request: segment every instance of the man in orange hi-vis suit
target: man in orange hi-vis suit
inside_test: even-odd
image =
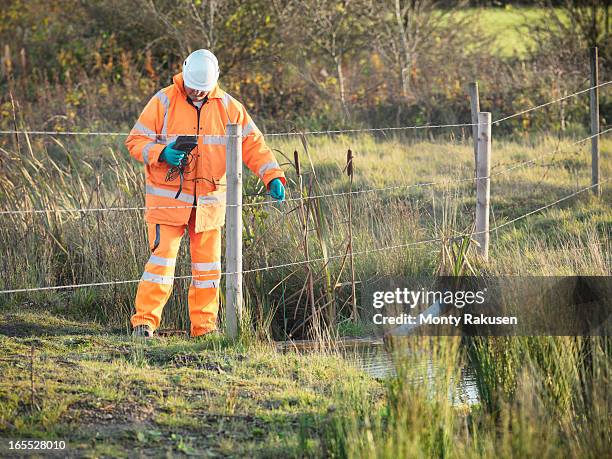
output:
[[[192,281],[189,289],[188,302],[191,324],[191,337],[216,331],[221,267],[221,228],[225,220],[227,123],[239,123],[242,127],[243,162],[264,182],[272,197],[280,201],[284,199],[286,180],[272,152],[266,145],[262,134],[241,104],[218,86],[219,67],[216,57],[210,51],[201,49],[191,53],[183,63],[183,72],[173,76],[173,84],[159,91],[147,104],[126,141],[126,145],[133,157],[144,163],[146,176],[146,220],[151,254],[138,287],[135,303],[136,312],[131,319],[134,336],[151,337],[160,324],[162,311],[171,293],[177,254],[184,231],[188,229],[192,266]],[[197,145],[189,155],[174,146],[179,135],[197,135]],[[178,174],[166,176],[171,167],[184,167],[184,180],[181,187]]]

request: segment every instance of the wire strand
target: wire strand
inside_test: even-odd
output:
[[[370,128],[343,129],[315,131],[297,131],[273,133],[261,133],[266,137],[305,135],[330,134],[389,131],[419,129],[458,127],[474,126],[474,123],[459,123],[455,124],[423,125],[400,126],[396,127]],[[152,137],[146,134],[126,132],[88,131],[52,131],[30,130],[1,130],[0,135],[13,135],[17,134],[32,135],[70,135],[77,136],[81,135],[104,136],[133,136]],[[199,137],[245,138],[257,135],[256,133],[251,133],[244,135],[216,134],[171,133],[166,133],[166,137],[184,136]]]
[[[36,291],[59,290],[74,288],[123,284],[127,284],[140,282],[141,278],[132,280],[112,281],[80,284],[75,284],[29,288],[1,290],[0,294],[19,293]],[[610,181],[610,178],[602,182],[588,186],[563,197],[551,203],[540,207],[518,217],[489,229],[490,233],[507,226],[573,197],[597,186],[600,186]],[[237,272],[223,272],[219,274],[222,276],[249,273],[302,265],[316,262],[333,260],[344,257],[346,255],[334,255],[329,257],[298,261],[277,265],[261,267]],[[443,241],[445,238],[433,238],[431,239],[377,248],[354,252],[353,255],[361,255],[400,248],[405,248],[413,246],[426,244]],[[464,237],[470,237],[487,231],[480,231],[469,233],[457,234],[453,238]],[[173,277],[173,279],[190,279],[206,276],[206,274],[193,276],[191,275]]]
[[[492,122],[492,125],[498,124],[502,122],[532,111],[542,108],[547,106],[581,94],[597,88],[605,86],[612,83],[612,80],[610,80],[577,92],[571,94],[530,108],[513,114],[502,118]]]
[[[492,177],[503,174],[524,166],[528,164],[533,163],[547,156],[548,156],[563,152],[564,150],[557,148],[555,150],[545,153],[535,158],[528,160],[518,162],[503,170],[492,174],[488,177]],[[594,134],[574,142],[570,145],[574,146],[587,141],[595,137],[601,136],[606,133],[612,131],[612,128],[609,128],[596,134]]]
[[[394,185],[386,187],[323,194],[293,198],[287,198],[284,202],[304,201],[318,199],[387,191],[443,185],[483,180],[507,173],[518,168],[537,161],[547,156],[564,151],[558,148],[553,151],[544,154],[532,159],[516,163],[505,169],[491,174],[487,176],[476,178],[470,178],[424,182],[408,185]],[[115,211],[134,211],[158,209],[175,209],[194,208],[197,206],[191,205],[185,205],[181,206],[141,206],[127,207],[93,208],[47,209],[9,210],[0,210],[0,215],[17,215],[47,213],[81,213]],[[239,204],[226,204],[226,207],[244,207],[277,204],[279,202],[272,200],[265,201]],[[595,137],[600,136],[612,131],[612,127],[595,134],[581,139],[572,143],[571,145],[577,145]]]
[[[331,130],[309,131],[296,131],[272,133],[263,133],[263,135],[271,137],[280,136],[315,135],[368,132],[382,132],[389,131],[455,127],[465,127],[478,125],[475,123],[456,123],[454,124],[419,125],[392,127],[374,128],[339,129]],[[129,135],[150,137],[148,135],[140,133],[122,132],[88,131],[61,131],[23,130],[0,130],[0,135],[13,135],[17,134],[32,135],[72,135],[77,136],[81,135],[104,136],[129,136]],[[610,80],[571,94],[507,116],[492,122],[493,125],[498,124],[504,121],[564,100],[612,83],[612,80]],[[256,133],[235,136],[226,134],[214,134],[172,133],[165,136],[176,136],[215,137],[240,137],[244,138],[256,135]]]
[[[317,135],[321,134],[324,135],[348,133],[373,132],[395,131],[400,130],[411,130],[435,128],[460,127],[476,126],[478,123],[458,123],[456,124],[426,125],[419,125],[395,127],[373,128],[340,129],[332,130],[310,131],[299,131],[289,132],[271,133],[263,134],[268,137],[283,136],[308,135]]]
[[[610,181],[610,178],[600,182],[581,189],[575,192],[565,196],[553,202],[546,205],[540,207],[518,217],[496,226],[490,229],[489,232],[492,232],[514,223],[536,213],[540,212],[568,199],[573,197],[586,191],[590,190],[595,187],[600,186]],[[481,231],[473,234],[480,234],[485,231]]]

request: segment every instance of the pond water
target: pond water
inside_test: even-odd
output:
[[[391,354],[385,348],[383,341],[379,339],[349,339],[337,342],[336,346],[345,358],[373,377],[383,379],[396,375],[396,365]],[[457,405],[465,404],[470,405],[479,403],[479,397],[474,370],[468,366],[460,369],[459,381],[449,387],[449,398]],[[419,355],[407,355],[406,358],[412,366],[410,370],[409,383],[416,385],[425,385],[434,391],[437,376],[439,372],[430,356],[425,354]],[[300,352],[308,352],[316,349],[315,343],[308,341],[294,341],[290,342],[277,343],[281,350],[292,350]]]
[[[382,342],[374,341],[368,344],[362,343],[355,347],[345,349],[346,358],[353,360],[359,368],[376,378],[384,379],[396,375],[396,368],[392,356],[385,348]],[[479,397],[475,373],[471,367],[463,367],[460,372],[459,380],[454,389],[449,387],[449,395],[453,400],[455,404],[466,404],[471,405],[479,403]],[[437,372],[434,363],[430,357],[425,354],[416,359],[411,357],[410,361],[418,366],[409,372],[413,375],[409,380],[411,384],[420,385],[425,384],[433,389]]]

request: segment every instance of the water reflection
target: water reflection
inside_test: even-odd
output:
[[[348,360],[373,377],[380,379],[385,379],[396,375],[396,367],[392,355],[386,350],[382,339],[356,338],[335,341],[332,347],[336,349]],[[427,387],[433,396],[437,384],[441,381],[441,368],[437,368],[430,356],[423,351],[420,355],[414,350],[405,350],[406,354],[405,359],[410,362],[410,372],[411,376],[407,377],[408,383]],[[474,370],[470,367],[463,367],[460,371],[459,381],[456,385],[451,381],[449,389],[449,399],[456,405],[471,405],[479,403],[479,397]],[[318,343],[311,341],[291,341],[289,342],[277,342],[277,348],[282,352],[290,351],[303,352],[311,352],[319,349]]]
[[[374,342],[367,344],[363,344],[343,349],[343,354],[348,360],[352,361],[361,369],[376,378],[383,379],[396,375],[395,363],[390,353],[386,351],[382,343]],[[462,367],[460,373],[458,384],[454,384],[454,391],[449,389],[449,396],[455,405],[466,404],[471,405],[479,403],[479,397],[474,370],[470,367]],[[425,385],[433,390],[439,373],[432,360],[429,356],[423,355],[416,359],[414,355],[409,358],[412,366],[410,373],[413,375],[406,380],[411,384],[418,385]]]

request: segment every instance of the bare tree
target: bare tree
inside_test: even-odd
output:
[[[547,9],[545,16],[534,22],[526,22],[526,28],[534,42],[530,50],[531,56],[550,68],[555,68],[561,77],[579,70],[586,61],[588,48],[599,46],[601,60],[605,67],[610,66],[612,38],[610,34],[610,0],[564,0],[561,6],[555,8],[550,0],[541,0],[539,5]]]
[[[253,0],[249,2],[243,2],[239,0],[138,0],[139,5],[157,24],[162,26],[165,35],[171,39],[180,56],[185,56],[195,49],[204,48],[212,49],[220,58],[222,72],[241,71],[246,65],[251,67],[254,62],[262,62],[274,55],[277,41],[271,38],[276,32],[266,24],[267,16],[260,13],[265,10],[266,1],[262,0]]]
[[[316,63],[316,57],[321,57],[325,67],[329,67],[336,76],[338,95],[345,119],[349,117],[349,109],[347,99],[347,82],[344,70],[345,60],[350,56],[362,49],[369,33],[367,26],[370,21],[367,16],[367,4],[362,0],[290,0],[286,2],[275,2],[276,8],[281,16],[281,22],[285,24],[285,31],[284,38],[303,50],[301,60],[306,55],[310,55],[310,59],[306,59],[305,65]],[[307,79],[312,83],[322,86],[316,77],[311,76]],[[323,75],[328,74],[323,68]],[[300,65],[304,73],[304,65]]]
[[[487,40],[475,41],[477,23],[474,13],[459,11],[467,3],[459,0],[454,7],[445,7],[442,2],[435,0],[372,0],[372,10],[378,11],[375,28],[378,32],[373,42],[373,47],[386,63],[397,83],[396,87],[392,89],[391,99],[397,102],[397,119],[399,119],[402,103],[414,103],[427,105],[431,109],[435,103],[431,96],[442,85],[433,80],[453,78],[467,77],[471,56],[488,45]]]
[[[603,77],[609,72],[611,39],[610,34],[609,0],[588,0],[584,1],[570,0],[563,0],[560,5],[555,6],[550,0],[540,0],[539,5],[547,10],[538,20],[530,20],[525,16],[524,32],[532,38],[532,44],[528,51],[528,57],[535,71],[531,82],[534,87],[551,88],[551,97],[563,97],[588,82],[589,72],[588,49],[595,46],[599,47],[600,59],[600,70]],[[561,132],[566,129],[566,106],[573,101],[561,101],[558,105]]]
[[[437,0],[373,0],[375,7],[380,13],[379,33],[376,42],[376,49],[387,62],[394,67],[401,85],[403,97],[410,97],[412,90],[412,82],[420,61],[426,53],[436,53],[436,49],[447,46],[461,36],[461,31],[468,29],[466,25],[470,19],[468,15],[459,16],[455,14],[458,7],[464,6],[466,2],[457,2],[456,8],[442,8]]]

